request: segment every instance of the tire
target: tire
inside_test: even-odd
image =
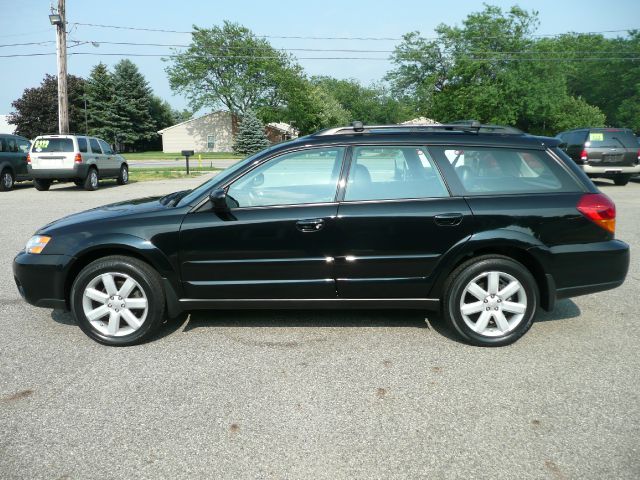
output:
[[[119,174],[117,178],[117,183],[120,185],[126,185],[129,181],[129,177],[128,166],[124,163],[120,168]]]
[[[624,186],[628,184],[631,178],[631,174],[618,174],[620,175],[615,175],[613,179],[616,186]]]
[[[468,261],[456,268],[446,281],[443,308],[443,314],[456,332],[467,342],[475,346],[495,347],[508,345],[516,341],[531,328],[539,303],[539,291],[535,280],[530,272],[521,264],[508,257],[497,255],[485,255]],[[481,289],[476,289],[473,284]]]
[[[15,181],[15,177],[13,173],[10,169],[6,168],[0,174],[0,191],[7,191],[11,190],[14,186]]]
[[[97,190],[99,186],[99,182],[98,173],[96,168],[90,168],[85,179],[83,183],[83,188],[88,191],[93,191]]]
[[[34,179],[33,182],[36,189],[36,190],[41,191],[48,191],[51,185],[52,181],[47,179]]]
[[[159,275],[150,265],[137,259],[125,256],[108,256],[90,263],[79,274],[74,281],[70,294],[71,309],[81,329],[92,339],[105,345],[114,346],[127,346],[141,343],[150,339],[164,322],[165,300],[163,287]],[[87,316],[93,312],[93,319]],[[109,277],[114,281],[110,286]],[[127,303],[136,306],[127,307]]]

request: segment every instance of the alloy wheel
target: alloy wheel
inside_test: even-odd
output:
[[[525,316],[527,308],[527,296],[523,285],[513,276],[505,272],[489,271],[481,274],[472,279],[466,286],[461,297],[459,306],[461,315],[468,327],[478,334],[489,337],[503,336],[515,329],[521,322]]]
[[[138,330],[144,324],[149,308],[148,299],[141,285],[135,279],[124,273],[111,272],[100,274],[91,280],[84,289],[82,301],[83,313],[93,328],[104,335],[117,337],[128,335]]]

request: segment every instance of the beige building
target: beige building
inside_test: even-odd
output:
[[[238,117],[227,111],[217,111],[165,128],[158,132],[162,137],[163,153],[175,153],[184,150],[192,150],[196,152],[232,152],[233,142],[238,126]],[[297,137],[297,131],[289,125],[284,123],[270,123],[265,128],[265,132],[272,143],[276,143]]]

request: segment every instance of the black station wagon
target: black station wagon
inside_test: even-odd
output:
[[[114,204],[65,217],[40,229],[14,261],[14,275],[19,290],[28,302],[38,306],[71,310],[86,335],[107,345],[130,345],[150,338],[164,320],[197,309],[276,308],[408,308],[440,311],[464,340],[475,345],[498,346],[514,342],[530,328],[538,308],[552,310],[557,299],[610,289],[623,284],[629,264],[629,245],[614,239],[615,206],[558,146],[559,139],[532,136],[506,127],[475,125],[410,126],[354,126],[331,129],[272,147],[240,162],[193,190]]]

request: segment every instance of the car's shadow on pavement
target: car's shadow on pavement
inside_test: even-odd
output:
[[[182,315],[175,319],[168,319],[151,341],[163,338],[181,330],[184,334],[199,328],[227,328],[232,327],[253,328],[288,328],[328,328],[345,327],[349,328],[368,327],[394,327],[424,329],[432,329],[441,335],[451,340],[462,343],[460,339],[447,322],[438,313],[419,310],[204,310]],[[535,322],[558,321],[578,317],[581,313],[579,307],[570,299],[558,301],[553,312],[538,311]],[[59,324],[77,326],[75,319],[71,313],[60,310],[53,310],[50,317]]]

